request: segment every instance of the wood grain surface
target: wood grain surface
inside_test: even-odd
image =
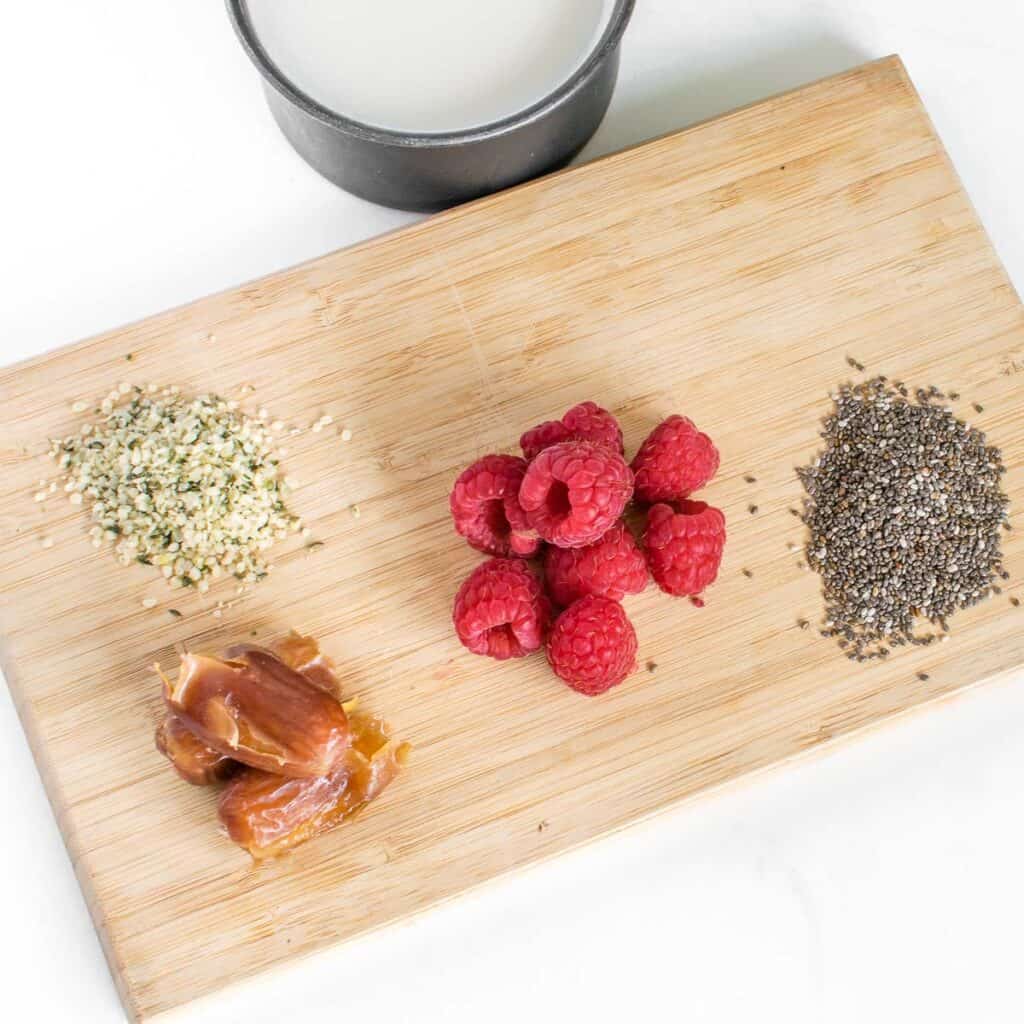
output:
[[[898,59],[889,58],[687,130],[0,372],[0,583],[3,666],[129,1013],[142,1020],[251,974],[387,923],[674,804],[684,797],[1024,664],[1024,610],[1009,603],[1021,585],[954,619],[951,642],[852,667],[833,644],[795,625],[822,612],[817,577],[797,565],[804,528],[787,510],[801,501],[794,468],[814,454],[830,388],[849,376],[848,354],[876,372],[960,391],[959,409],[1004,449],[1017,530],[1006,535],[1007,568],[1024,572],[1024,312]],[[686,412],[718,441],[724,462],[706,497],[726,510],[730,534],[722,573],[702,611],[651,589],[626,603],[640,638],[642,670],[600,701],[581,698],[555,681],[542,657],[498,665],[462,651],[448,619],[455,587],[479,560],[451,531],[446,498],[455,473],[481,453],[514,449],[520,431],[585,399],[596,399],[620,416],[630,452],[666,413]],[[147,567],[122,568],[87,541],[87,516],[58,496],[35,504],[39,481],[54,478],[45,440],[79,428],[74,401],[96,401],[121,380],[246,395],[246,406],[303,426],[330,412],[332,427],[287,438],[286,469],[299,483],[293,502],[325,547],[283,546],[270,579],[215,619],[210,610],[234,590],[218,584],[207,597],[172,592]],[[180,783],[152,747],[161,706],[152,662],[175,665],[174,644],[213,648],[252,633],[269,640],[294,626],[317,635],[342,667],[347,691],[386,716],[415,749],[408,770],[368,813],[278,862],[257,867],[217,831],[214,794]]]

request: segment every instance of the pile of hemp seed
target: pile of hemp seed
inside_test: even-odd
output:
[[[861,661],[887,657],[894,647],[933,644],[947,632],[949,616],[999,591],[996,579],[1009,577],[1002,565],[1001,533],[1008,529],[1008,499],[1000,483],[1005,470],[999,449],[988,445],[985,434],[955,417],[938,388],[918,389],[912,399],[906,385],[879,376],[863,383],[843,386],[834,397],[835,407],[823,424],[824,451],[799,473],[806,491],[803,518],[810,532],[806,561],[821,576],[826,604],[823,636],[835,637],[850,659]]]

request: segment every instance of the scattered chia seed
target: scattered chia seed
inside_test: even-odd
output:
[[[927,646],[939,640],[937,635],[917,636],[918,623],[926,619],[946,633],[948,616],[989,596],[995,575],[1001,566],[999,525],[1006,527],[1008,500],[1000,485],[1004,468],[999,450],[986,444],[985,435],[930,400],[942,396],[936,387],[916,389],[917,402],[907,401],[903,382],[888,386],[878,378],[859,385],[841,387],[824,428],[825,449],[810,465],[798,471],[807,493],[804,519],[811,533],[805,552],[809,565],[822,576],[828,630],[822,632],[848,640],[847,656],[858,661],[887,657],[890,647],[909,644]]]
[[[753,572],[745,567],[742,571],[742,573],[747,579],[753,578]]]

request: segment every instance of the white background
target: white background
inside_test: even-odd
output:
[[[971,693],[817,758],[781,769],[360,942],[187,1009],[189,1022],[378,1019],[391,1022],[662,1019],[704,1022],[1021,1021],[1020,937],[1024,911],[1024,678]],[[279,137],[217,0],[50,0],[34,4],[5,3],[0,72],[4,153],[0,163],[0,361],[7,362],[155,312],[401,225],[412,218],[351,199],[310,172]],[[1024,9],[1014,0],[639,0],[611,113],[584,157],[596,155],[890,52],[901,53],[1018,288],[1024,284]],[[122,1012],[6,688],[0,686],[0,975],[4,1021],[120,1021]]]

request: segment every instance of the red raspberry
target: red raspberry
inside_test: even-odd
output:
[[[578,440],[607,445],[620,454],[624,452],[622,432],[614,416],[594,403],[587,401],[574,406],[563,417],[561,421],[546,421],[522,435],[520,443],[527,459],[531,460],[544,449],[554,444],[569,440]]]
[[[630,532],[622,522],[614,526],[596,543],[581,548],[565,549],[549,546],[545,554],[545,575],[549,592],[555,604],[564,608],[586,595],[595,594],[619,601],[628,593],[642,593],[648,581],[648,572],[644,556]]]
[[[637,638],[634,629],[621,605],[607,597],[588,595],[573,604],[557,619],[548,642],[548,659],[555,673],[573,689],[589,696],[597,695],[622,682],[636,667]]]
[[[453,620],[459,640],[473,653],[486,655],[501,660],[523,656],[542,647],[552,614],[550,604],[536,575],[521,560],[493,558],[479,565],[461,585],[454,602]]]
[[[457,479],[450,496],[450,506],[456,530],[473,547],[489,554],[504,556],[515,554],[529,557],[540,548],[540,540],[529,524],[518,502],[518,493],[527,465],[524,459],[509,455],[487,455],[466,469]]]
[[[528,467],[520,486],[519,501],[531,525],[543,539],[562,547],[579,547],[598,541],[618,519],[632,493],[632,473],[621,456],[605,446],[586,442],[569,441],[557,444],[543,450]]]
[[[532,460],[544,449],[554,444],[571,439],[570,432],[561,421],[545,421],[522,435],[520,439],[521,447],[527,460]]]
[[[632,462],[637,498],[646,503],[681,500],[710,481],[719,467],[719,453],[708,436],[700,432],[688,418],[674,414],[660,424],[646,439]]]
[[[725,518],[721,511],[700,501],[682,501],[677,512],[668,504],[656,504],[649,511],[644,543],[649,567],[656,582],[663,591],[676,596],[700,594],[717,576],[726,537]]]

